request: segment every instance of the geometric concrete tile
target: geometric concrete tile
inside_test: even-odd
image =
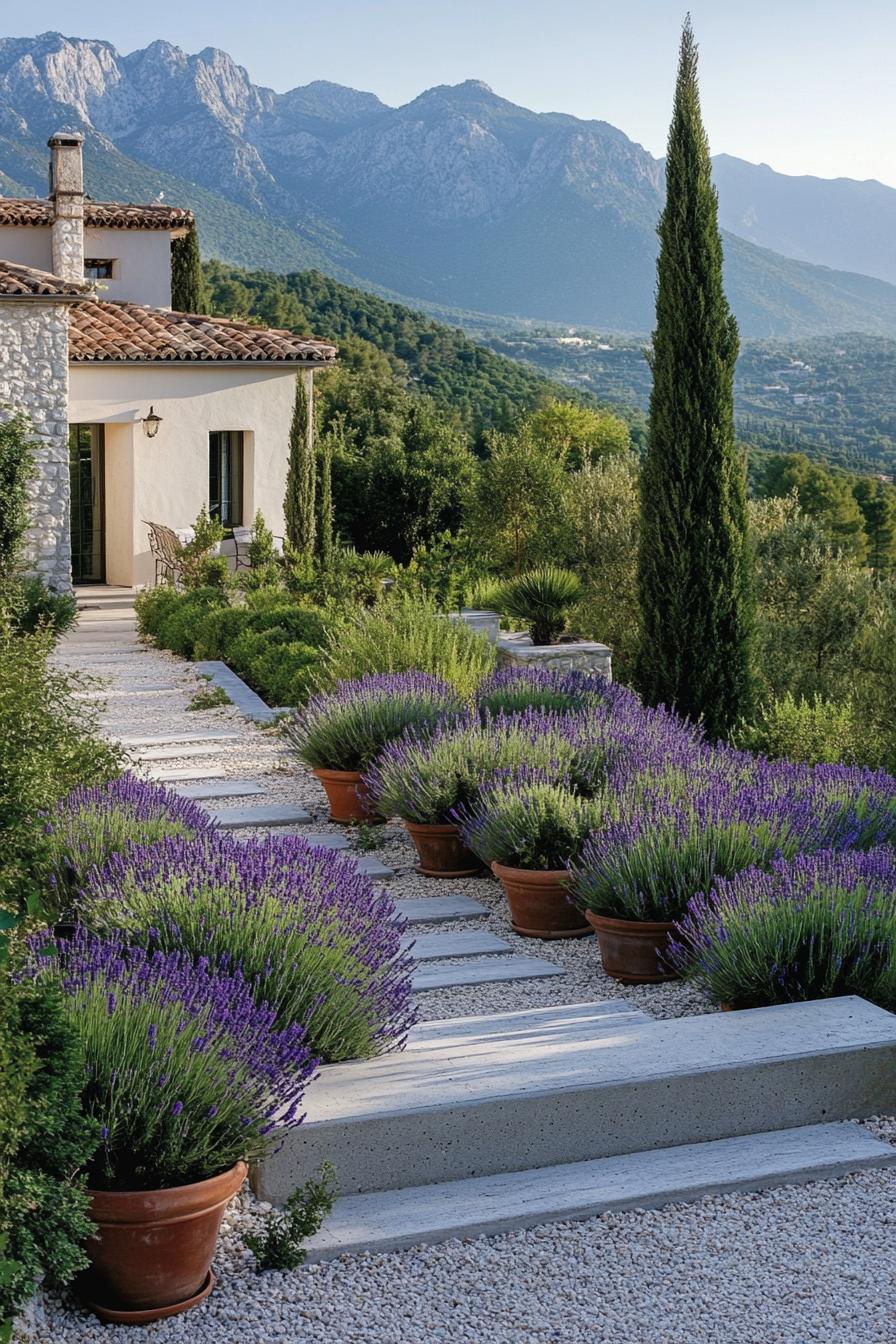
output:
[[[227,830],[260,827],[268,828],[302,824],[312,821],[309,813],[292,805],[271,805],[256,807],[235,807],[209,811],[211,819],[218,828]]]
[[[507,942],[488,932],[474,931],[446,932],[424,934],[408,934],[402,940],[403,949],[409,949],[415,962],[425,962],[441,959],[510,953],[513,950]]]
[[[520,955],[510,955],[483,962],[472,962],[462,967],[454,966],[450,967],[434,965],[413,975],[412,987],[416,993],[448,987],[552,977],[565,974],[562,968],[543,958]]]
[[[406,920],[413,925],[420,923],[437,923],[471,919],[486,916],[490,913],[486,907],[465,896],[458,895],[420,898],[404,898],[395,900],[397,916]]]
[[[173,790],[181,796],[194,801],[200,801],[263,794],[266,790],[256,782],[230,779],[222,779],[216,782],[185,784]]]

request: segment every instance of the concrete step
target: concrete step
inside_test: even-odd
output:
[[[480,918],[490,913],[486,907],[465,896],[436,896],[438,897],[397,899],[395,903],[397,914],[412,924],[425,923],[438,923]]]
[[[184,797],[196,801],[205,801],[223,798],[238,797],[263,794],[265,790],[261,785],[254,781],[226,779],[201,783],[182,784],[173,791]]]
[[[136,754],[139,762],[147,764],[175,760],[185,760],[212,757],[219,759],[229,754],[218,745],[210,744],[191,744],[140,749]]]
[[[373,882],[386,881],[395,876],[394,870],[373,855],[364,854],[352,856],[358,870]]]
[[[547,1009],[535,1026],[501,1014],[467,1032],[456,1022],[449,1037],[370,1061],[324,1067],[307,1094],[307,1119],[261,1167],[262,1198],[281,1201],[327,1159],[334,1163],[343,1195],[493,1175],[527,1167],[550,1166],[892,1112],[896,1106],[896,1017],[854,996],[747,1011],[647,1022],[598,1004]]]
[[[242,735],[236,732],[211,729],[193,731],[174,732],[146,735],[132,735],[120,739],[122,745],[132,747],[151,747],[182,743],[215,742],[237,741]]]
[[[303,832],[303,838],[314,847],[342,851],[352,849],[352,843],[348,836],[338,833],[322,832]]]
[[[554,963],[540,957],[521,955],[510,955],[470,962],[460,966],[442,965],[437,962],[415,973],[412,978],[412,985],[415,992],[420,993],[438,989],[522,980],[548,978],[565,974],[564,970]]]
[[[236,807],[212,810],[210,814],[218,829],[231,830],[249,828],[277,828],[311,822],[311,815],[304,810],[291,805],[281,805],[278,804],[260,807]]]
[[[136,697],[156,695],[168,695],[182,693],[182,689],[173,685],[172,684],[148,684],[139,688],[121,688],[110,686],[106,689],[96,690],[76,693],[74,698],[86,700],[126,699]]]
[[[403,947],[409,949],[414,960],[419,963],[442,959],[495,955],[513,952],[510,945],[502,939],[489,933],[480,931],[462,931],[422,934],[407,934],[403,940]]]
[[[321,1230],[307,1244],[309,1262],[346,1254],[373,1253],[448,1240],[496,1234],[553,1221],[579,1220],[614,1210],[657,1207],[733,1191],[750,1191],[837,1177],[854,1171],[896,1164],[896,1148],[879,1140],[857,1124],[833,1123],[781,1130],[536,1169],[340,1198]]]

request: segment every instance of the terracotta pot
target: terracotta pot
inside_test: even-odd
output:
[[[659,966],[659,955],[666,947],[669,935],[674,927],[673,922],[621,920],[602,916],[586,911],[586,917],[596,933],[603,967],[606,973],[623,984],[658,983],[678,979],[677,973]]]
[[[512,929],[519,935],[543,939],[567,939],[590,935],[593,930],[580,911],[567,898],[567,886],[569,875],[568,870],[536,871],[511,867],[492,862],[491,869],[501,883],[510,907]]]
[[[483,866],[477,856],[464,845],[457,826],[452,824],[421,824],[405,820],[404,824],[415,845],[420,862],[417,871],[424,875],[441,878],[458,878],[476,875],[481,872]]]
[[[204,1298],[214,1282],[209,1273],[224,1209],[243,1183],[248,1165],[239,1161],[233,1168],[214,1177],[185,1186],[159,1190],[126,1192],[88,1191],[91,1202],[90,1214],[98,1232],[85,1246],[92,1267],[79,1284],[79,1292],[97,1314],[112,1313],[117,1320],[137,1312],[144,1321],[174,1314],[172,1308],[184,1310]]]
[[[313,769],[312,773],[321,781],[329,803],[331,820],[336,822],[382,824],[384,819],[376,814],[368,805],[365,799],[358,791],[363,774],[358,771]]]

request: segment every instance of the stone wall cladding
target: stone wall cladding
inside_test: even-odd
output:
[[[503,665],[522,664],[545,666],[558,671],[575,670],[591,674],[598,673],[612,680],[612,653],[610,647],[594,642],[587,642],[539,646],[533,646],[527,635],[512,634],[499,637],[498,642],[499,663]]]
[[[79,204],[73,214],[60,214],[58,208],[52,227],[52,264],[53,273],[69,281],[84,282],[84,246],[83,205]]]
[[[65,304],[0,301],[0,414],[23,412],[28,416],[39,444],[31,493],[33,510],[26,551],[29,569],[42,577],[54,591],[71,591],[70,498],[68,435],[68,312]]]

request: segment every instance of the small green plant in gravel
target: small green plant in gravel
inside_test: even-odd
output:
[[[357,849],[363,852],[368,852],[377,848],[381,842],[381,838],[377,833],[376,829],[367,822],[361,822],[354,831],[354,842]]]
[[[189,711],[200,711],[213,709],[226,706],[232,703],[229,696],[223,687],[210,685],[197,691],[185,707]]]
[[[318,1231],[332,1208],[336,1196],[335,1174],[331,1164],[324,1162],[317,1177],[312,1178],[290,1196],[282,1211],[275,1211],[268,1215],[260,1232],[246,1234],[244,1241],[256,1260],[256,1273],[293,1270],[303,1264],[308,1255],[303,1243]]]

